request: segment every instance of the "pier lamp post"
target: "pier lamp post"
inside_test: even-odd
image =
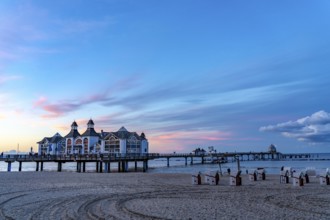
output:
[[[223,161],[219,160],[218,159],[219,166],[220,174],[222,177],[222,173],[221,162]]]
[[[235,158],[237,162],[237,170],[240,171],[240,164],[239,155],[235,155]]]

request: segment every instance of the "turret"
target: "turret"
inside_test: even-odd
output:
[[[73,130],[77,130],[78,126],[76,122],[74,121],[71,126],[72,131]]]
[[[94,129],[94,123],[92,119],[90,119],[87,124],[89,130],[90,129],[92,129],[90,128]]]

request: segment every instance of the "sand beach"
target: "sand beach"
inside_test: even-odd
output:
[[[250,182],[247,175],[242,175],[243,186],[229,186],[229,176],[220,177],[220,185],[191,185],[191,174],[109,173],[39,172],[0,172],[0,219],[330,219],[330,186],[320,185],[317,178],[311,178],[311,182],[301,187],[295,187],[290,184],[280,184],[278,175],[267,175],[266,180]]]

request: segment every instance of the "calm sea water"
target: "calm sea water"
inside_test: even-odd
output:
[[[307,167],[313,167],[318,172],[323,171],[327,168],[330,168],[330,153],[320,153],[312,155],[311,159],[272,161],[240,161],[240,166],[242,171],[255,169],[260,167],[265,168],[267,173],[272,174],[278,174],[282,166],[291,167],[296,170],[303,170]],[[219,165],[210,163],[202,164],[200,160],[194,158],[194,165],[190,165],[190,161],[188,158],[188,165],[185,166],[185,158],[172,158],[170,161],[170,167],[167,167],[167,159],[162,159],[150,160],[148,172],[151,173],[190,173],[212,171],[218,170],[219,171],[226,172],[229,167],[232,171],[237,170],[237,162],[231,162]],[[22,171],[35,171],[36,167],[36,162],[25,162],[22,167]],[[49,162],[44,163],[44,171],[57,171],[57,163]],[[62,169],[64,171],[75,172],[76,167],[76,163],[64,163]],[[86,163],[86,172],[95,172],[95,163]],[[7,172],[7,163],[3,162],[0,162],[0,172]],[[12,172],[18,172],[18,162],[12,163]],[[115,172],[118,170],[117,163],[111,163],[111,169]],[[133,169],[134,167],[134,163],[129,163],[129,167]],[[138,162],[138,167],[142,168],[142,163]]]

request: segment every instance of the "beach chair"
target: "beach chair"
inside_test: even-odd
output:
[[[249,180],[252,181],[257,181],[257,172],[258,174],[257,170],[252,170],[254,171],[249,172]]]
[[[305,174],[307,174],[309,176],[314,176],[315,178],[316,174],[316,171],[314,167],[307,167],[305,170]]]
[[[263,168],[258,168],[257,171],[257,176],[258,180],[265,180],[266,178],[265,169]]]
[[[201,174],[199,171],[198,173],[192,174],[192,185],[201,185]]]
[[[233,172],[230,176],[230,185],[237,186],[243,185],[242,184],[242,178],[240,177],[241,171],[236,171],[238,172]]]
[[[206,183],[212,185],[217,185],[219,184],[220,176],[218,172],[219,171],[210,171],[206,173],[204,178],[205,182]]]
[[[323,185],[330,185],[330,171],[328,167],[326,170],[326,172],[320,173],[320,184]]]
[[[293,172],[293,177],[292,175],[293,182],[293,186],[303,186],[304,184],[304,173],[302,172]]]
[[[306,184],[310,182],[310,177],[316,177],[316,172],[315,168],[311,167],[307,167],[305,170],[305,176],[304,174],[305,180],[305,182]]]
[[[289,183],[289,177],[290,177],[292,172],[292,168],[290,167],[282,167],[280,173],[280,183],[284,183],[285,184]]]

